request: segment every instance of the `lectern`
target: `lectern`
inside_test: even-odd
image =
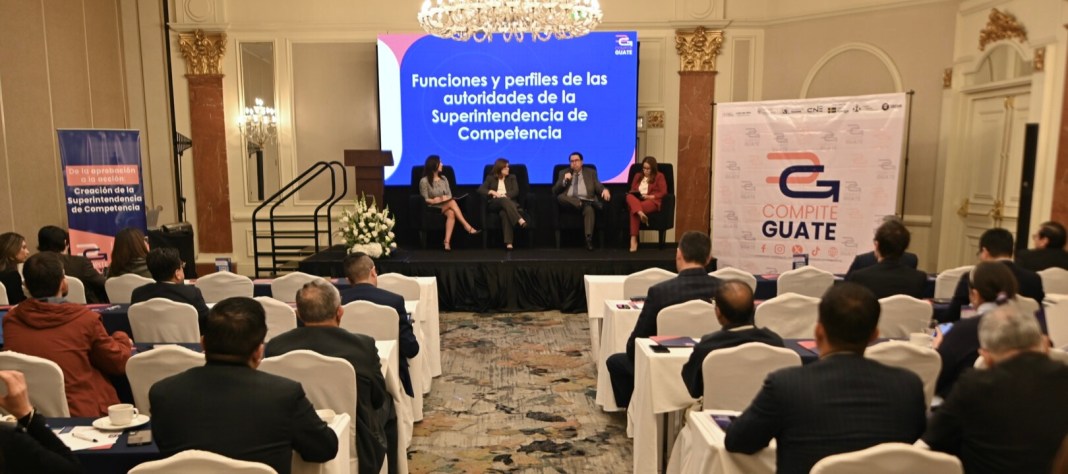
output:
[[[373,196],[377,207],[382,208],[384,204],[384,167],[394,165],[392,151],[374,150],[344,150],[344,164],[355,168],[355,189],[357,197],[361,192],[366,195]]]

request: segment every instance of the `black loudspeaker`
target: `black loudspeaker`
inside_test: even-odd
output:
[[[1033,198],[1035,168],[1039,130],[1039,124],[1035,123],[1026,124],[1024,142],[1020,189],[1020,204],[1019,204],[1015,246],[1017,251],[1028,248],[1030,230],[1031,210]]]
[[[161,229],[157,229],[148,231],[148,235],[150,248],[177,248],[181,258],[184,263],[184,272],[187,279],[197,278],[194,250],[194,234],[193,229],[167,232]]]

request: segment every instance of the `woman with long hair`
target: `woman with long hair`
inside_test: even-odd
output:
[[[23,281],[17,265],[24,263],[29,258],[29,251],[26,240],[22,235],[12,232],[0,234],[0,282],[4,285],[9,305],[16,305],[26,298],[23,288]]]
[[[633,176],[630,192],[626,197],[630,221],[630,252],[636,252],[638,248],[638,234],[641,223],[648,224],[648,214],[660,211],[662,199],[667,193],[666,179],[658,172],[656,158],[647,155],[642,161],[642,170]]]
[[[469,234],[476,234],[480,231],[472,227],[465,219],[459,207],[452,196],[448,181],[441,173],[443,167],[440,157],[436,155],[431,155],[425,160],[424,174],[419,183],[420,194],[429,206],[440,209],[446,220],[444,238],[444,250],[451,251],[450,240],[457,219]]]
[[[517,179],[510,174],[510,169],[508,160],[504,158],[498,158],[494,163],[491,173],[485,177],[484,182],[477,191],[487,199],[487,211],[499,213],[501,221],[504,242],[507,250],[513,250],[514,226],[526,227],[527,223],[521,212],[522,211],[517,200],[519,189]]]
[[[138,228],[123,228],[115,237],[111,257],[111,263],[108,273],[108,278],[115,277],[129,273],[133,273],[147,278],[151,278],[145,259],[149,249],[144,235]]]

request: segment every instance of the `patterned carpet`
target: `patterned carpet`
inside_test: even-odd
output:
[[[595,368],[589,352],[589,330],[586,314],[536,313],[485,315],[466,313],[441,314],[442,375],[434,379],[432,393],[425,399],[424,420],[416,425],[409,455],[411,473],[544,473],[629,472],[632,468],[631,442],[625,435],[626,421],[624,413],[605,414],[594,403],[596,381]]]

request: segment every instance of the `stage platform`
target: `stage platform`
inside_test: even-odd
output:
[[[441,311],[503,312],[557,310],[568,313],[587,312],[583,275],[624,275],[654,267],[675,272],[675,247],[671,246],[663,250],[651,248],[632,253],[625,249],[600,249],[593,251],[578,248],[558,249],[474,250],[416,250],[398,249],[393,256],[376,260],[378,274],[394,272],[409,276],[435,276],[438,281],[439,306]],[[299,271],[322,276],[343,277],[341,262],[345,255],[344,246],[336,246],[303,260],[299,265]]]

